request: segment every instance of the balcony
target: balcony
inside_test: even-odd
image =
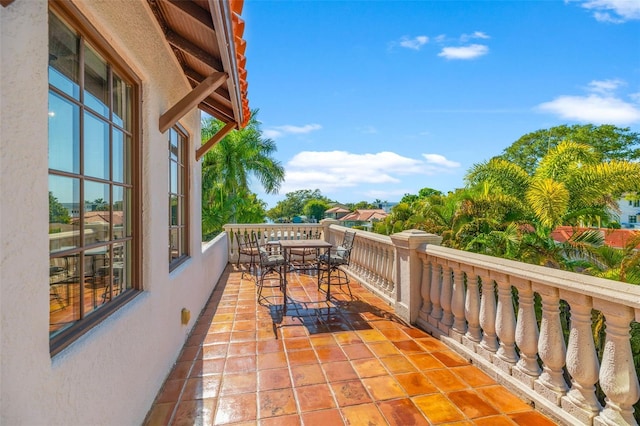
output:
[[[285,316],[279,290],[272,291],[261,304],[257,302],[255,285],[248,275],[236,270],[237,248],[229,241],[229,264],[149,414],[148,424],[210,423],[313,424],[317,416],[357,424],[365,419],[377,424],[435,424],[460,421],[464,424],[544,424],[551,419],[557,424],[634,425],[633,406],[640,394],[630,343],[630,325],[639,315],[640,289],[627,284],[440,247],[439,237],[418,231],[407,231],[388,237],[358,230],[348,272],[356,284],[352,285],[353,299],[346,292],[333,293],[330,304],[316,288],[314,277],[291,273],[288,308]],[[340,242],[346,229],[327,219],[320,224],[273,225],[226,225],[227,236],[239,231],[258,231],[267,241],[319,234],[332,243]],[[592,332],[592,321],[604,321],[602,355],[598,355]]]

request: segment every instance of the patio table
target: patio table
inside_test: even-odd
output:
[[[282,249],[285,260],[286,268],[284,272],[284,284],[283,288],[284,306],[284,310],[286,313],[287,297],[287,277],[289,269],[291,249],[310,248],[318,250],[324,249],[328,252],[333,246],[332,244],[326,241],[318,239],[302,239],[300,240],[280,240],[278,243]],[[318,287],[320,283],[320,262],[317,263]],[[329,298],[329,294],[327,292],[327,299]]]

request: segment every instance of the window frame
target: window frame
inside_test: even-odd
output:
[[[637,224],[638,222],[638,215],[629,215],[629,223],[632,224]]]
[[[127,219],[131,227],[131,263],[131,287],[99,309],[94,310],[91,314],[79,320],[74,324],[63,330],[49,339],[50,355],[53,356],[60,352],[123,306],[141,293],[143,280],[142,273],[143,256],[142,251],[142,165],[141,161],[142,139],[142,112],[141,108],[142,100],[142,81],[127,63],[73,3],[69,2],[49,1],[48,6],[49,12],[54,14],[80,36],[88,42],[91,48],[95,49],[121,78],[131,85],[131,149],[130,172],[131,202],[130,215]],[[73,250],[79,254],[92,247],[81,244],[78,248]],[[47,93],[53,92],[49,82]],[[113,159],[110,157],[109,166],[113,166]],[[50,168],[47,175],[52,176]],[[85,203],[81,195],[80,202]],[[58,173],[53,173],[53,175],[65,175]]]
[[[168,170],[169,177],[168,182],[169,186],[168,197],[168,233],[169,241],[168,248],[169,272],[173,270],[190,258],[190,198],[190,158],[189,154],[190,138],[188,133],[180,124],[176,124],[166,132],[167,136],[168,148],[171,147],[171,138],[172,132],[177,133],[178,145],[178,157],[177,161],[173,161],[171,157],[171,150],[169,149],[168,154],[169,165]],[[173,230],[178,230],[179,235],[178,239],[184,247],[181,250],[176,258],[172,258],[172,250],[171,235]],[[172,225],[172,211],[171,200],[173,195],[176,195],[183,205],[183,209],[178,208],[178,220],[176,225]],[[178,171],[177,181],[178,189],[177,193],[171,192],[171,184],[172,180],[171,167],[172,163],[177,163]]]

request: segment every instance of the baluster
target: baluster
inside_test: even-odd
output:
[[[457,335],[457,341],[461,341],[460,337],[466,332],[466,327],[465,314],[464,310],[465,306],[464,278],[464,274],[460,269],[458,264],[452,264],[453,274],[453,295],[451,308],[454,316],[453,330]]]
[[[430,299],[432,303],[432,307],[430,315],[431,319],[433,319],[432,326],[433,324],[436,328],[438,323],[442,316],[442,309],[440,303],[441,277],[441,266],[438,264],[436,258],[432,259],[431,276],[432,276],[430,288]]]
[[[447,264],[443,264],[442,269],[442,282],[440,302],[443,312],[441,323],[444,327],[441,329],[448,334],[449,329],[453,323],[453,314],[451,310],[451,306],[453,291],[453,284],[451,270]]]
[[[518,289],[518,311],[515,335],[516,342],[520,351],[520,359],[512,371],[513,376],[533,389],[535,379],[538,378],[541,372],[537,359],[537,353],[539,333],[535,312],[534,303],[534,295],[530,281],[518,279],[511,277],[510,280]]]
[[[637,376],[635,371],[630,343],[630,323],[634,317],[633,309],[606,301],[598,301],[597,309],[602,311],[606,320],[606,333],[603,357],[599,375],[600,385],[606,396],[606,404],[599,416],[594,419],[594,425],[600,426],[623,425],[638,425],[633,416],[634,410],[632,406],[638,399],[640,395],[640,390]]]
[[[534,389],[543,396],[555,404],[560,405],[560,399],[566,392],[568,388],[563,376],[562,369],[565,363],[566,349],[560,318],[558,289],[544,286],[538,286],[535,283],[533,288],[540,294],[542,301],[542,318],[540,330],[540,336],[538,344],[538,352],[540,357],[543,362],[543,370],[540,376],[534,383]]]
[[[495,277],[498,288],[498,299],[496,321],[496,332],[500,341],[500,346],[496,355],[499,362],[496,364],[506,372],[511,373],[511,369],[519,359],[515,349],[515,331],[516,323],[512,295],[512,289],[507,277],[502,275]]]
[[[598,381],[598,375],[600,367],[593,339],[592,328],[592,299],[585,295],[567,292],[566,300],[571,300],[571,317],[570,332],[567,350],[566,367],[571,377],[571,388],[567,394],[562,397],[561,404],[562,408],[586,424],[592,424],[592,418],[596,416],[602,408],[596,397],[594,384]]]
[[[477,343],[481,342],[482,334],[479,321],[480,303],[480,297],[478,285],[478,277],[474,272],[472,267],[468,267],[465,271],[465,265],[462,265],[462,269],[467,275],[467,289],[465,301],[465,317],[467,321],[467,331],[463,343],[475,352]]]
[[[489,276],[488,271],[480,269],[479,273],[482,284],[482,295],[480,303],[480,313],[479,317],[480,323],[483,333],[482,340],[478,352],[486,358],[492,361],[492,355],[495,354],[499,347],[495,330],[496,312],[495,288],[493,280]]]
[[[420,317],[426,321],[428,321],[428,316],[431,310],[432,306],[430,299],[430,283],[431,277],[430,264],[428,260],[428,256],[423,255],[419,256],[422,262],[421,290],[422,302],[420,313],[419,312]]]

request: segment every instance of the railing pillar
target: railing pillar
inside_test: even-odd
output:
[[[560,301],[558,288],[534,285],[534,290],[538,292],[542,299],[542,316],[538,346],[539,355],[543,363],[543,372],[534,384],[534,389],[541,395],[556,405],[560,405],[560,398],[566,394],[568,388],[563,375],[563,367],[565,363],[566,349],[560,317],[559,305]]]
[[[533,389],[535,380],[539,377],[541,370],[538,364],[537,355],[539,332],[535,313],[534,300],[534,295],[530,281],[515,277],[511,277],[510,281],[518,290],[518,311],[515,335],[516,343],[520,351],[520,359],[516,365],[512,370],[512,375],[521,382],[526,384],[529,388]]]
[[[476,352],[476,347],[480,342],[482,338],[482,331],[480,327],[479,313],[480,311],[480,298],[478,282],[478,277],[474,271],[473,267],[463,264],[460,269],[467,274],[467,289],[465,299],[465,317],[467,321],[467,331],[463,339],[463,343],[465,347],[469,348],[472,352]]]
[[[483,332],[481,344],[477,349],[478,353],[488,360],[492,362],[495,354],[499,346],[497,341],[496,328],[496,301],[494,280],[489,275],[489,271],[477,269],[477,275],[481,278],[482,288],[482,296],[480,302],[479,322]]]
[[[566,368],[571,377],[571,390],[562,398],[561,405],[563,409],[578,419],[584,424],[592,424],[592,419],[599,413],[602,408],[596,397],[594,384],[598,381],[599,363],[593,339],[592,326],[592,301],[591,297],[581,294],[565,292],[561,291],[561,295],[566,300],[570,301],[571,311],[571,320],[570,333],[568,342]]]
[[[392,243],[395,248],[395,254],[396,258],[394,263],[396,267],[395,275],[396,289],[396,312],[400,318],[410,323],[415,323],[422,303],[421,290],[421,280],[422,264],[417,251],[418,247],[428,244],[440,245],[442,237],[419,230],[407,230],[390,236]]]
[[[511,285],[506,275],[492,272],[491,276],[497,284],[498,292],[498,298],[496,316],[496,333],[500,341],[500,346],[493,362],[503,370],[511,374],[511,370],[516,364],[518,360],[518,356],[515,349],[515,335],[516,321],[513,302]]]
[[[448,334],[450,329],[453,324],[453,313],[451,309],[453,290],[453,281],[452,272],[448,264],[448,263],[442,265],[442,284],[440,298],[440,302],[443,312],[441,323],[441,330],[447,334]]]
[[[340,221],[333,219],[324,219],[319,222],[322,226],[323,230],[323,237],[324,241],[331,242],[330,227],[332,225],[339,225]]]
[[[638,399],[640,395],[640,390],[634,365],[630,342],[630,324],[634,317],[634,312],[632,308],[600,300],[594,307],[602,312],[606,320],[606,335],[602,363],[599,374],[600,385],[606,396],[606,404],[599,416],[594,419],[594,426],[615,426],[638,425],[633,416],[633,405]]]
[[[462,341],[462,337],[466,331],[465,308],[464,273],[461,271],[458,263],[452,262],[448,265],[453,269],[453,294],[451,308],[454,316],[454,320],[452,330],[449,335],[456,339],[460,344]]]
[[[423,321],[428,323],[428,317],[430,313],[432,308],[432,304],[430,298],[430,282],[431,278],[429,257],[423,254],[420,258],[422,262],[422,266],[421,289],[422,303],[419,315],[419,318]]]
[[[440,304],[440,296],[442,285],[442,266],[435,258],[431,263],[431,274],[430,297],[432,305],[429,322],[436,328],[438,328],[438,324],[442,316],[442,308]]]

